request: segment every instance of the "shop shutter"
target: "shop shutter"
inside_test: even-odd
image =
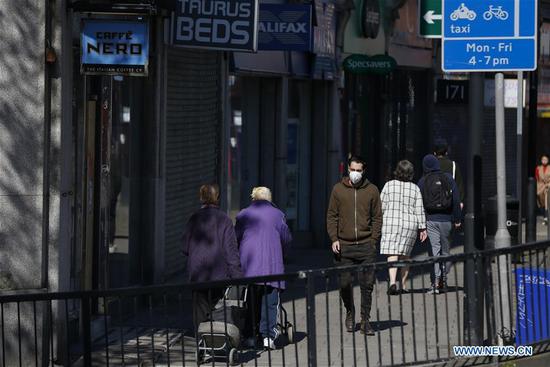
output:
[[[483,203],[490,197],[496,195],[497,191],[496,182],[496,147],[495,124],[495,112],[494,108],[485,108],[484,119],[482,147],[483,167],[482,175],[483,185]],[[516,109],[512,108],[505,108],[505,130],[506,178],[506,187],[507,193],[515,197],[516,187],[517,167],[516,158],[517,136]]]
[[[445,138],[450,145],[450,157],[458,162],[462,172],[465,185],[468,178],[469,140],[469,113],[467,105],[435,105],[432,129],[434,140],[438,138]],[[483,184],[482,201],[485,203],[489,197],[496,195],[496,148],[495,125],[495,113],[494,108],[485,108],[484,113],[482,133],[482,176]],[[506,153],[507,193],[514,195],[516,187],[516,148],[517,144],[516,135],[516,109],[508,108],[505,111],[506,137]]]
[[[165,222],[165,276],[170,276],[184,269],[184,259],[181,254],[181,237],[184,226],[191,214],[199,208],[198,191],[201,184],[218,182],[219,133],[221,124],[220,105],[220,87],[221,60],[218,52],[175,48],[168,48],[167,57],[166,141]]]

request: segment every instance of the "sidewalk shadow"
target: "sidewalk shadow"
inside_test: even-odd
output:
[[[464,287],[456,286],[448,286],[446,291],[447,293],[456,292],[464,291]]]
[[[407,294],[419,294],[426,293],[431,289],[429,288],[418,288],[414,289],[409,289],[408,288],[407,293],[401,295],[404,297],[406,297]]]
[[[253,361],[259,358],[263,354],[268,352],[263,349],[253,350],[255,349],[245,349],[241,351],[240,358],[240,363],[245,364]],[[277,343],[277,347],[276,351],[279,351],[285,348],[290,348],[304,340],[307,336],[307,334],[303,332],[295,332],[294,337],[294,343],[289,343],[285,336],[282,339],[283,345],[279,340]]]
[[[370,323],[374,331],[383,331],[391,328],[400,327],[408,325],[408,324],[399,320],[387,320],[383,321],[371,321]]]
[[[414,289],[408,289],[407,292],[401,295],[406,298],[407,294],[427,294],[430,290],[430,288],[418,288]],[[448,286],[445,292],[440,293],[442,294],[444,293],[448,293],[464,291],[464,288],[459,286]]]
[[[285,342],[284,347],[290,346],[294,344],[298,344],[299,343],[307,337],[307,334],[308,333],[295,331],[294,334],[294,341],[293,343],[289,343],[285,335],[284,340]]]
[[[263,350],[256,350],[250,349],[248,350],[242,350],[240,354],[239,363],[245,364],[249,362],[251,362],[259,358],[263,352]]]

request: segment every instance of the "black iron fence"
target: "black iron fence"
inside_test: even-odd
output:
[[[377,366],[410,365],[432,362],[471,365],[516,358],[525,354],[546,352],[550,343],[550,241],[490,250],[472,254],[459,254],[441,258],[304,271],[285,275],[198,284],[173,285],[84,292],[14,294],[0,296],[1,366],[40,366],[53,365],[80,366],[119,365],[195,366],[199,363],[215,365],[286,366]],[[370,321],[374,334],[361,333],[360,291],[357,280],[374,272]],[[339,295],[342,276],[351,276],[355,285],[351,293],[355,296],[354,331],[348,332],[346,325],[346,310]],[[261,314],[269,316],[274,309],[276,313],[275,349],[264,349],[264,338],[258,338]],[[389,292],[388,268],[409,269],[408,280],[394,292]],[[287,288],[271,306],[259,300],[284,282]],[[448,275],[432,289],[433,268],[440,265]],[[456,347],[474,345],[503,345],[509,347],[498,350],[488,348],[473,350]],[[496,357],[487,355],[498,351],[506,356]],[[472,274],[476,282],[464,282]],[[199,317],[204,323],[192,322]]]

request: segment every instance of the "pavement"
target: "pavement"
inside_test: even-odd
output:
[[[373,295],[371,323],[376,332],[374,336],[365,336],[359,332],[349,333],[343,330],[344,311],[340,300],[336,276],[328,274],[317,278],[315,284],[315,336],[317,366],[383,366],[447,360],[453,358],[452,347],[469,344],[463,335],[464,311],[463,307],[464,293],[464,264],[458,263],[451,267],[448,291],[442,294],[428,294],[430,279],[430,267],[420,266],[412,269],[408,286],[410,293],[397,296],[388,296],[386,292],[389,286],[385,269],[377,272]],[[173,366],[196,365],[196,341],[192,332],[190,313],[190,294],[184,293],[179,295],[178,301],[160,303],[146,311],[132,316],[123,321],[113,321],[107,337],[96,340],[96,348],[93,356],[95,365],[104,365],[108,356],[111,365],[142,366]],[[240,362],[245,366],[306,366],[308,359],[307,313],[305,280],[298,280],[288,284],[288,289],[282,296],[282,303],[294,328],[295,342],[290,345],[283,336],[279,341],[279,349],[272,351],[242,350]],[[328,249],[308,249],[296,247],[290,255],[286,270],[290,272],[307,269],[320,269],[332,266],[332,256]],[[538,240],[546,239],[546,228],[541,223],[538,227]],[[415,259],[427,258],[426,248],[420,248],[415,251]],[[356,285],[354,291],[356,309],[359,310],[360,290]],[[206,365],[227,365],[223,358]],[[452,253],[462,253],[463,247],[459,245],[452,248]],[[531,366],[528,360],[521,360],[520,366]],[[461,244],[460,233],[454,242]],[[109,348],[104,348],[105,340],[109,341]],[[513,276],[509,275],[510,283],[514,282]],[[81,359],[73,364],[81,365]],[[461,365],[453,361],[452,366]]]

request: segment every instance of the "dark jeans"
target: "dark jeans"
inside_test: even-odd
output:
[[[224,293],[224,289],[215,288],[215,289],[194,290],[192,293],[193,319],[195,327],[195,330],[197,330],[200,323],[204,322],[210,319],[212,311],[217,302],[222,298]]]
[[[258,336],[267,337],[274,339],[278,337],[277,321],[280,305],[279,289],[270,286],[256,285],[250,285],[248,291],[247,303],[248,305],[248,311],[247,324],[245,332],[246,337]]]
[[[335,257],[335,266],[362,265],[376,262],[377,250],[376,246],[371,244],[362,244],[358,245],[345,245],[341,247],[341,253]],[[375,278],[374,268],[370,268],[367,271],[358,273],[358,277],[361,294],[361,319],[367,320],[370,318],[370,314],[372,299],[372,294]],[[347,311],[355,312],[353,294],[353,284],[354,274],[350,273],[342,273],[340,276],[340,295]]]

